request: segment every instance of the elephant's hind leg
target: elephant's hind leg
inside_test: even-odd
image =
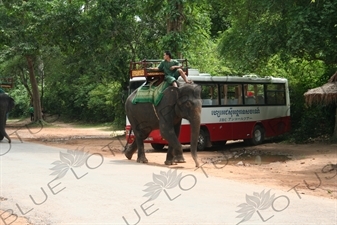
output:
[[[133,155],[137,150],[138,147],[138,153],[137,162],[142,163],[148,163],[148,161],[146,157],[145,156],[144,145],[142,139],[139,144],[136,139],[135,141],[133,141],[131,145],[124,151],[124,154],[130,161]]]
[[[9,143],[11,143],[11,139],[8,135],[4,129],[3,128],[0,132],[0,142],[5,136],[7,138]]]
[[[8,140],[9,143],[11,143],[11,139],[7,134],[6,132],[5,136]]]
[[[124,151],[124,154],[130,161],[133,155],[136,151],[137,149],[137,145],[136,141],[133,141],[131,145],[129,145],[127,149]]]

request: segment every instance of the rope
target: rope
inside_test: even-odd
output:
[[[154,104],[152,104],[153,109],[156,116],[159,121],[159,119],[158,114],[157,114]]]

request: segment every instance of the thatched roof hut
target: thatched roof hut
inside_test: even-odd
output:
[[[305,101],[309,106],[313,104],[322,104],[326,105],[331,104],[336,104],[337,106],[337,72],[329,79],[328,83],[316,88],[308,90],[305,94],[304,92]]]
[[[336,116],[334,132],[333,137],[335,139],[337,139],[337,72],[327,81],[329,82],[319,87],[312,89],[311,89],[304,93],[305,101],[309,106],[313,104],[321,104],[325,105],[334,104],[336,105]]]

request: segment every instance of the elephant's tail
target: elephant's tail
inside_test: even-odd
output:
[[[132,127],[130,126],[129,134],[128,138],[124,147],[123,153],[125,153],[128,148],[131,134],[132,132]]]

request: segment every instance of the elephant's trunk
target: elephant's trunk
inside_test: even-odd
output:
[[[199,164],[197,156],[197,146],[199,138],[200,124],[200,110],[196,109],[196,114],[189,120],[191,129],[191,133],[190,148],[191,154],[195,162],[197,168],[198,166],[199,168]]]

